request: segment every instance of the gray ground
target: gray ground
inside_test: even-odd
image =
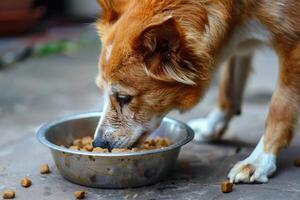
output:
[[[281,153],[278,163],[278,171],[268,184],[257,184],[253,185],[243,184],[236,185],[233,192],[228,194],[221,194],[219,187],[220,181],[225,178],[228,170],[235,162],[245,157],[250,153],[263,131],[264,120],[266,116],[269,99],[275,86],[277,71],[277,63],[275,55],[269,51],[260,52],[255,58],[254,64],[255,68],[250,79],[246,92],[242,116],[234,119],[225,136],[225,140],[217,144],[205,144],[199,145],[192,143],[186,145],[181,153],[178,164],[174,173],[169,179],[151,186],[132,189],[110,190],[86,188],[71,183],[63,179],[58,173],[48,149],[39,144],[35,138],[35,130],[42,123],[64,115],[81,112],[100,110],[102,105],[101,94],[93,82],[97,72],[97,58],[99,50],[94,48],[85,48],[73,57],[66,57],[58,55],[34,59],[18,64],[14,67],[0,72],[0,192],[9,187],[17,191],[17,199],[74,199],[73,191],[81,189],[88,191],[88,199],[141,199],[145,200],[164,199],[300,199],[300,169],[292,165],[293,159],[300,157],[300,138],[298,133],[290,148]],[[169,115],[184,121],[195,117],[204,116],[213,108],[216,101],[217,93],[217,82],[214,81],[204,101],[194,109],[184,114],[174,112]],[[46,176],[40,176],[38,167],[42,163],[49,163],[53,173]],[[33,182],[33,186],[26,190],[19,185],[19,180],[25,176],[29,176]]]

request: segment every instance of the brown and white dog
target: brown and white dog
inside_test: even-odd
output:
[[[219,65],[226,61],[221,79],[219,101],[217,108],[205,119],[193,120],[190,124],[196,133],[196,140],[210,140],[220,138],[232,117],[240,112],[242,94],[250,67],[251,58],[254,50],[263,45],[267,45],[271,47],[277,52],[280,63],[280,72],[276,89],[272,97],[264,134],[254,151],[249,157],[235,165],[231,170],[228,176],[232,182],[266,182],[276,169],[276,157],[281,149],[289,144],[292,138],[299,111],[300,95],[300,0],[279,0],[275,1],[263,0],[97,0],[102,8],[102,16],[97,25],[103,46],[99,66],[99,75],[97,83],[104,90],[106,100],[103,114],[96,131],[94,145],[113,148],[128,147],[141,140],[150,132],[159,126],[161,120],[170,110],[177,109],[183,111],[191,108],[198,103],[209,85],[212,75]]]

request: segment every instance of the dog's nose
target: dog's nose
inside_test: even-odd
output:
[[[108,148],[109,150],[110,146],[110,145],[108,141],[106,140],[104,140],[96,138],[92,143],[93,147],[95,147]]]

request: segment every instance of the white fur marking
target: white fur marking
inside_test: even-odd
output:
[[[105,56],[105,60],[107,64],[110,58],[112,49],[112,45],[108,45],[106,49]]]
[[[269,153],[265,153],[264,150],[263,137],[262,137],[254,150],[249,157],[248,157],[244,160],[237,163],[230,171],[227,177],[231,180],[229,181],[236,183],[240,182],[249,183],[256,182],[260,182],[264,183],[268,181],[268,177],[272,175],[276,170],[276,155]],[[250,166],[253,170],[253,172],[247,174],[247,170],[244,170],[246,166]]]
[[[214,139],[217,139],[221,130],[226,126],[228,121],[227,122],[226,114],[218,108],[213,109],[207,117],[208,118],[203,118],[192,120],[188,122],[188,126],[189,124],[195,132],[195,135],[194,140],[197,141],[210,141]]]
[[[95,139],[100,136],[97,134],[101,134],[99,133],[104,120],[106,115],[107,114],[110,103],[109,102],[109,94],[106,88],[104,91],[104,101],[102,113],[98,124],[94,134],[94,139]]]

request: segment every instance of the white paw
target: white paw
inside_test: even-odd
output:
[[[256,182],[265,183],[267,182],[269,177],[276,171],[276,156],[272,154],[266,153],[263,152],[263,146],[261,140],[251,155],[246,159],[237,163],[230,171],[228,175],[229,180],[234,183],[242,182],[245,183],[251,183]]]
[[[207,118],[201,118],[192,120],[188,122],[188,125],[195,131],[195,135],[194,140],[197,141],[211,141],[219,139],[223,132],[226,128],[228,124],[229,120],[223,112],[218,109],[214,109],[208,116]]]

